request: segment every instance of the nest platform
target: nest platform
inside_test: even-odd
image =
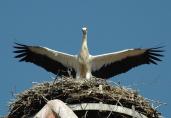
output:
[[[132,118],[132,116],[123,112],[116,111],[120,108],[127,110],[132,110],[136,114],[141,114],[142,118],[160,118],[160,113],[150,105],[150,101],[144,98],[143,96],[139,95],[137,91],[129,88],[124,87],[114,83],[106,82],[105,80],[97,78],[92,78],[91,80],[81,79],[77,79],[61,77],[56,80],[50,82],[46,82],[34,84],[32,88],[28,89],[21,93],[16,95],[16,99],[10,102],[9,109],[9,113],[7,118],[28,118],[34,116],[47,102],[47,101],[55,99],[59,99],[66,103],[77,115],[80,118]],[[109,107],[107,107],[110,106],[110,110]],[[129,112],[131,111],[126,111]]]

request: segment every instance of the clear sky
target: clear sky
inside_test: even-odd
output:
[[[145,65],[134,69],[124,74],[115,77],[109,80],[119,82],[120,81],[122,85],[136,89],[145,97],[150,99],[157,100],[167,103],[167,106],[161,106],[158,110],[167,118],[171,117],[171,93],[169,92],[171,89],[171,75],[170,71],[171,63],[171,58],[170,54],[171,48],[171,1],[167,0],[102,0],[60,0],[1,0],[0,4],[0,71],[1,75],[0,82],[0,115],[5,115],[9,111],[7,106],[10,99],[13,99],[11,92],[13,91],[19,93],[31,87],[32,87],[32,82],[37,82],[50,81],[54,75],[45,71],[46,70],[29,63],[19,63],[17,59],[14,59],[13,48],[14,42],[24,43],[24,44],[45,46],[56,50],[73,54],[78,54],[81,43],[81,26],[88,26],[88,42],[90,53],[93,55],[121,50],[129,48],[150,47],[165,45],[164,50],[167,51],[163,53],[165,56],[159,64],[158,66],[152,65]]]

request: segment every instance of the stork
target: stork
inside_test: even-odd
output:
[[[164,56],[159,53],[163,52],[162,47],[148,48],[140,49],[142,48],[131,49],[127,49],[122,51],[93,56],[89,54],[89,52],[87,44],[87,28],[83,26],[82,31],[83,35],[82,36],[82,43],[80,53],[77,55],[73,55],[50,49],[46,47],[36,46],[30,46],[17,43],[14,47],[17,49],[13,52],[18,54],[14,57],[16,58],[20,58],[19,62],[20,61],[30,62],[42,67],[48,71],[53,73],[59,76],[72,76],[75,78],[84,78],[89,79],[93,76],[104,79],[108,79],[119,74],[124,73],[133,68],[144,64],[156,64],[157,66],[157,61],[161,61],[162,60],[158,57]]]

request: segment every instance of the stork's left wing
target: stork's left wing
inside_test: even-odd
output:
[[[126,72],[134,67],[144,64],[157,64],[156,60],[157,61],[161,61],[162,60],[158,58],[164,55],[159,54],[159,53],[164,51],[160,49],[163,47],[155,47],[157,48],[141,49],[131,49],[125,50],[118,52],[113,53],[109,53],[101,55],[93,56],[92,59],[92,75],[97,77],[107,79],[116,75]]]
[[[21,44],[16,43],[16,46],[13,47],[17,49],[13,52],[19,54],[14,57],[19,58],[20,58],[20,61],[30,62],[39,66],[50,72],[51,72],[60,76],[64,75],[65,76],[69,76],[71,75],[75,77],[76,73],[75,69],[77,65],[77,63],[76,56],[61,52],[50,49],[45,47],[37,46],[29,46]]]

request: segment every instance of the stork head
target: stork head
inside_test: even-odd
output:
[[[88,28],[84,27],[82,29],[83,34],[87,34],[87,29]]]

